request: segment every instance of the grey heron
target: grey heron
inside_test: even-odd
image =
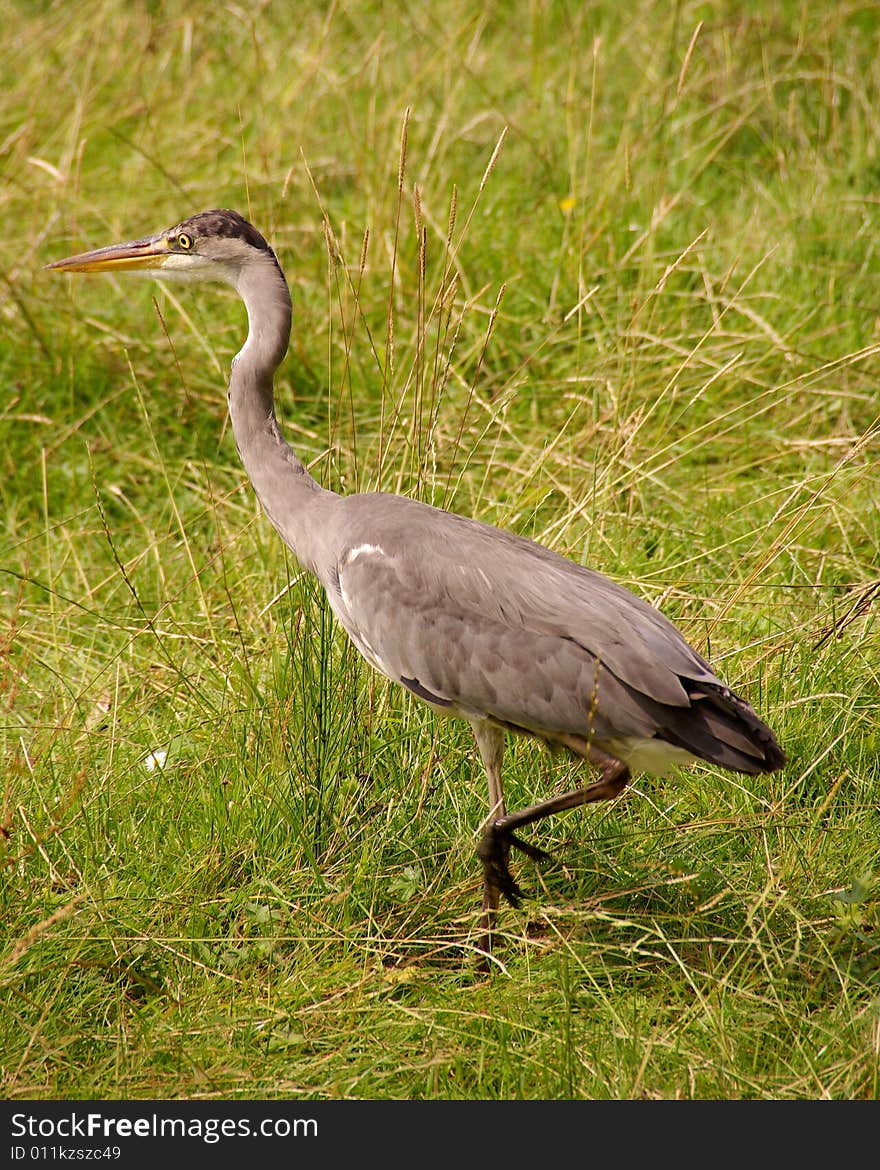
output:
[[[488,779],[489,811],[477,852],[483,865],[483,900],[478,948],[488,957],[501,896],[516,905],[523,896],[508,867],[511,846],[538,860],[548,856],[518,835],[525,826],[566,809],[619,796],[635,772],[666,773],[671,766],[702,760],[743,775],[776,771],[787,760],[775,737],[750,704],[724,684],[669,620],[625,587],[528,539],[400,495],[377,492],[341,495],[320,486],[282,436],[274,408],[273,377],[288,348],[292,317],[291,296],[277,256],[262,235],[237,212],[219,208],[196,214],[157,234],[59,260],[47,267],[66,272],[139,272],[163,278],[230,283],[246,305],[249,327],[246,342],[232,363],[227,403],[238,451],[257,497],[279,535],[323,587],[336,618],[369,664],[443,715],[469,721]],[[531,737],[590,762],[599,768],[599,779],[516,812],[506,811],[501,775],[506,733]]]

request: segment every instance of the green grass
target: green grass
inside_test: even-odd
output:
[[[560,3],[300,4],[295,22],[286,7],[108,3],[1,5],[0,284],[0,692],[3,780],[0,813],[0,1089],[4,1097],[877,1097],[880,1053],[878,906],[880,451],[878,234],[880,14],[873,5],[782,3]],[[783,774],[743,779],[707,767],[639,782],[623,801],[546,820],[532,835],[559,863],[516,868],[529,900],[503,912],[498,970],[484,979],[473,963],[480,875],[473,848],[487,798],[466,726],[443,724],[361,663],[254,503],[225,420],[224,374],[244,335],[243,310],[227,292],[46,275],[40,266],[69,252],[143,234],[207,206],[238,206],[274,241],[295,294],[295,336],[276,391],[288,438],[328,487],[401,490],[535,537],[656,600],[776,729],[791,758]],[[574,781],[572,767],[520,742],[508,752],[507,804],[517,808]]]

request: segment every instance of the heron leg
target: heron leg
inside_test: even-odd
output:
[[[505,869],[511,843],[521,847],[526,844],[515,836],[515,831],[548,816],[587,803],[615,799],[630,782],[630,772],[625,763],[595,748],[590,748],[589,757],[592,762],[600,765],[602,772],[600,779],[591,784],[549,799],[511,814],[495,818],[485,831],[478,851],[486,870]],[[499,891],[516,907],[522,894],[507,873],[510,885],[498,878]],[[526,852],[534,847],[528,846]]]
[[[505,743],[503,730],[484,720],[472,720],[471,724],[488,780],[489,800],[489,825],[477,851],[483,863],[483,892],[481,925],[477,948],[487,956],[491,954],[493,933],[502,892],[516,906],[521,894],[509,871],[508,861],[511,844],[523,844],[511,834],[495,843],[489,857],[483,857],[483,846],[495,822],[506,817],[501,774]]]
[[[629,769],[623,761],[583,742],[569,746],[602,770],[598,781],[510,814],[506,812],[503,795],[501,773],[505,742],[503,730],[486,721],[473,720],[471,724],[488,778],[490,815],[477,850],[484,872],[481,933],[477,946],[485,957],[481,966],[487,970],[501,895],[516,908],[524,895],[509,871],[509,854],[512,846],[536,861],[550,860],[550,855],[521,839],[515,831],[550,815],[588,803],[614,799],[623,792],[631,778]]]

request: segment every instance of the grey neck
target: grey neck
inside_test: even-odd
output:
[[[287,283],[272,253],[268,252],[265,261],[244,271],[235,285],[248,310],[249,332],[245,344],[233,362],[228,391],[229,412],[236,444],[251,483],[272,524],[304,565],[315,572],[320,531],[317,501],[334,494],[323,491],[281,435],[274,409],[273,383],[274,373],[287,351],[293,311]]]

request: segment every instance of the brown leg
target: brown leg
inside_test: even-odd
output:
[[[471,724],[488,778],[490,813],[477,853],[483,865],[484,881],[480,938],[477,945],[484,957],[480,965],[482,970],[488,971],[494,932],[501,895],[517,907],[523,895],[509,871],[509,855],[511,846],[518,849],[535,861],[549,860],[549,855],[519,838],[514,831],[550,815],[587,803],[616,798],[630,782],[630,772],[623,762],[580,740],[572,741],[571,748],[601,768],[601,778],[596,782],[508,815],[504,804],[501,773],[505,742],[503,730],[486,721],[473,720]]]
[[[630,781],[630,772],[624,763],[591,747],[590,760],[602,766],[602,777],[594,783],[561,795],[511,814],[495,818],[486,829],[478,849],[478,854],[483,862],[486,886],[491,883],[497,894],[503,894],[515,907],[520,903],[521,892],[509,873],[508,858],[511,844],[530,855],[543,853],[516,837],[514,831],[553,814],[588,803],[617,798]]]
[[[602,753],[602,777],[592,784],[572,791],[511,814],[495,819],[490,826],[490,830],[509,837],[514,830],[533,823],[549,815],[588,803],[617,798],[630,781],[630,771],[623,762]],[[592,749],[591,754],[596,753],[596,749]]]

